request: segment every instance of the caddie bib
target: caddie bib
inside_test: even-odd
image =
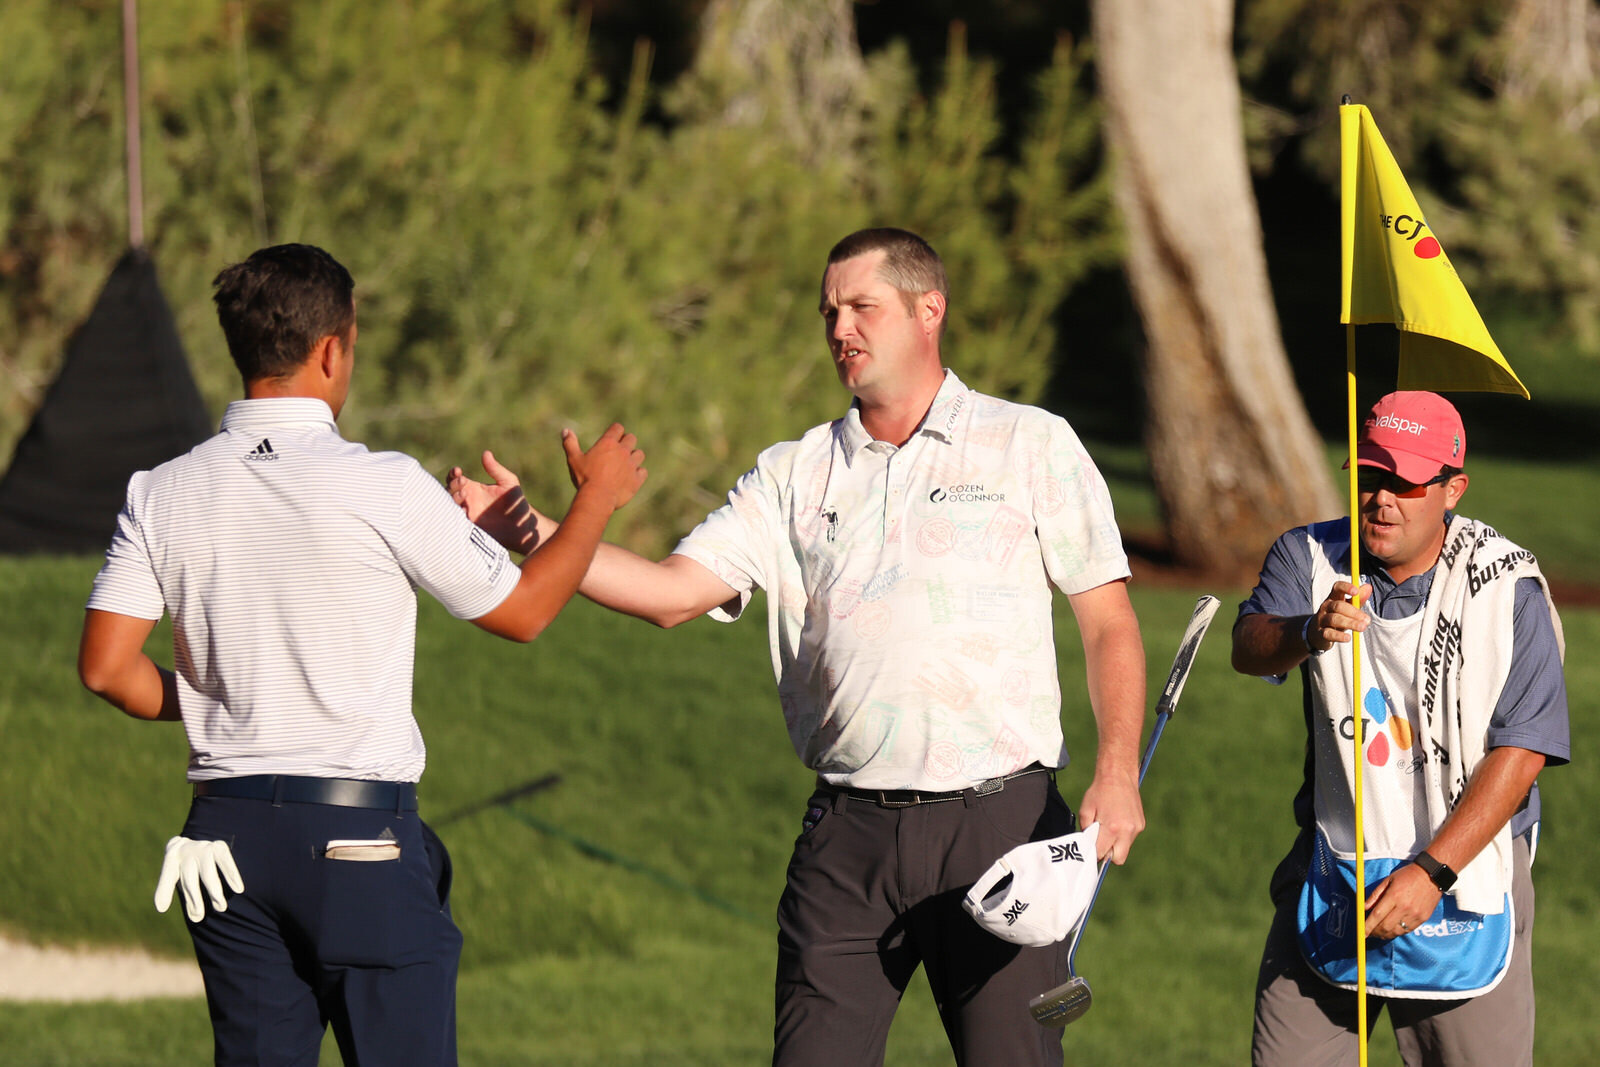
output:
[[[1355,891],[1354,775],[1361,772],[1364,795],[1365,880],[1369,889],[1425,848],[1438,829],[1430,823],[1424,791],[1429,761],[1438,759],[1418,726],[1418,670],[1423,611],[1399,620],[1373,617],[1361,640],[1361,695],[1353,694],[1352,644],[1340,644],[1308,661],[1315,760],[1314,806],[1317,828],[1311,865],[1300,895],[1297,922],[1301,950],[1308,963],[1329,983],[1356,989],[1356,907],[1364,895]],[[1509,892],[1499,914],[1461,911],[1453,894],[1445,894],[1426,922],[1407,935],[1388,941],[1368,941],[1366,988],[1384,996],[1445,999],[1475,996],[1496,986],[1508,967],[1514,922]],[[1347,558],[1348,524],[1341,521],[1311,526],[1312,602],[1320,602],[1335,581],[1350,580],[1340,565]],[[1354,747],[1354,713],[1361,714],[1362,747],[1358,760]]]

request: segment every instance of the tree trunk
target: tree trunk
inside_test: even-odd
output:
[[[1231,52],[1232,0],[1094,0],[1093,35],[1118,199],[1127,232],[1126,270],[1148,343],[1143,372],[1148,406],[1146,439],[1155,486],[1175,562],[1228,577],[1253,574],[1272,539],[1293,525],[1343,514],[1322,450],[1286,361],[1268,281],[1257,209],[1247,171],[1238,80]],[[1331,367],[1327,380],[1343,388],[1344,376]],[[1336,293],[1329,293],[1329,316],[1336,314]]]
[[[1501,32],[1506,51],[1503,91],[1512,98],[1528,98],[1541,88],[1548,88],[1562,108],[1563,125],[1576,130],[1593,119],[1600,106],[1600,94],[1596,90],[1595,71],[1600,43],[1600,14],[1591,0],[1516,0]]]
[[[783,132],[797,149],[814,162],[851,149],[862,128],[861,91],[867,71],[856,40],[854,17],[850,0],[710,0],[701,16],[699,44],[693,73],[700,107],[719,108],[724,121],[737,125],[768,124]]]

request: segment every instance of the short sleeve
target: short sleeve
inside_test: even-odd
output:
[[[131,477],[125,502],[117,518],[117,525],[103,565],[94,582],[86,608],[154,621],[161,619],[165,610],[165,602],[138,516],[137,502],[141,499],[148,472],[138,472]]]
[[[1050,417],[1042,468],[1033,485],[1033,511],[1043,564],[1052,584],[1068,596],[1129,577],[1130,571],[1108,488],[1090,456],[1066,420]]]
[[[1282,617],[1310,614],[1316,607],[1311,601],[1312,558],[1307,530],[1303,527],[1291,530],[1279,537],[1269,549],[1256,584],[1248,598],[1240,604],[1234,626],[1247,615],[1260,614]],[[1287,674],[1261,676],[1273,685],[1283,684]]]
[[[414,461],[409,461],[403,483],[398,529],[387,533],[396,559],[412,583],[436,598],[454,617],[477,620],[501,604],[517,585],[521,575],[504,548],[467,519],[443,487]]]
[[[678,543],[673,554],[685,556],[708,569],[737,593],[737,603],[714,608],[708,615],[719,621],[733,621],[744,611],[755,588],[770,588],[774,581],[773,569],[776,550],[786,541],[778,533],[778,494],[771,471],[760,462],[738,479],[725,504],[712,513]]]
[[[1239,615],[1262,614],[1283,617],[1308,614],[1317,608],[1311,599],[1312,562],[1310,545],[1305,528],[1296,528],[1280,536],[1268,551],[1256,584],[1248,598],[1240,604]]]
[[[1491,718],[1486,738],[1490,747],[1514,746],[1545,754],[1550,765],[1565,764],[1570,757],[1568,702],[1560,651],[1542,587],[1535,578],[1518,579],[1513,607],[1512,656],[1506,681]]]

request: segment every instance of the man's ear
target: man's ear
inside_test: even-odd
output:
[[[1444,501],[1446,510],[1454,510],[1465,493],[1469,484],[1469,477],[1464,473],[1453,475],[1445,484],[1445,494]]]
[[[343,340],[338,335],[330,334],[320,338],[313,350],[313,357],[325,378],[335,378],[340,361],[344,355],[345,347]]]
[[[937,334],[944,320],[947,309],[945,296],[936,290],[922,294],[918,302],[919,321],[928,332]]]

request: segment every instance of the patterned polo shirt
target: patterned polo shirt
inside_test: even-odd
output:
[[[1070,595],[1128,577],[1129,571],[1105,483],[1067,422],[1049,412],[978,394],[949,372],[921,425],[903,447],[875,440],[863,428],[855,404],[845,416],[764,451],[719,508],[674,550],[706,566],[739,593],[739,601],[711,614],[726,622],[741,613],[755,587],[766,589],[772,661],[790,739],[804,763],[830,782],[864,788],[954,790],[1031,765],[1065,766],[1052,620],[1052,587]]]
[[[417,587],[424,588],[458,618],[478,618],[499,605],[519,582],[519,572],[503,549],[467,520],[440,484],[409,455],[371,451],[339,436],[330,407],[315,398],[271,398],[230,403],[219,433],[183,456],[132,477],[105,564],[96,579],[87,607],[153,621],[171,613],[180,706],[190,745],[190,781],[266,773],[403,781],[419,780],[426,754],[411,706]]]

